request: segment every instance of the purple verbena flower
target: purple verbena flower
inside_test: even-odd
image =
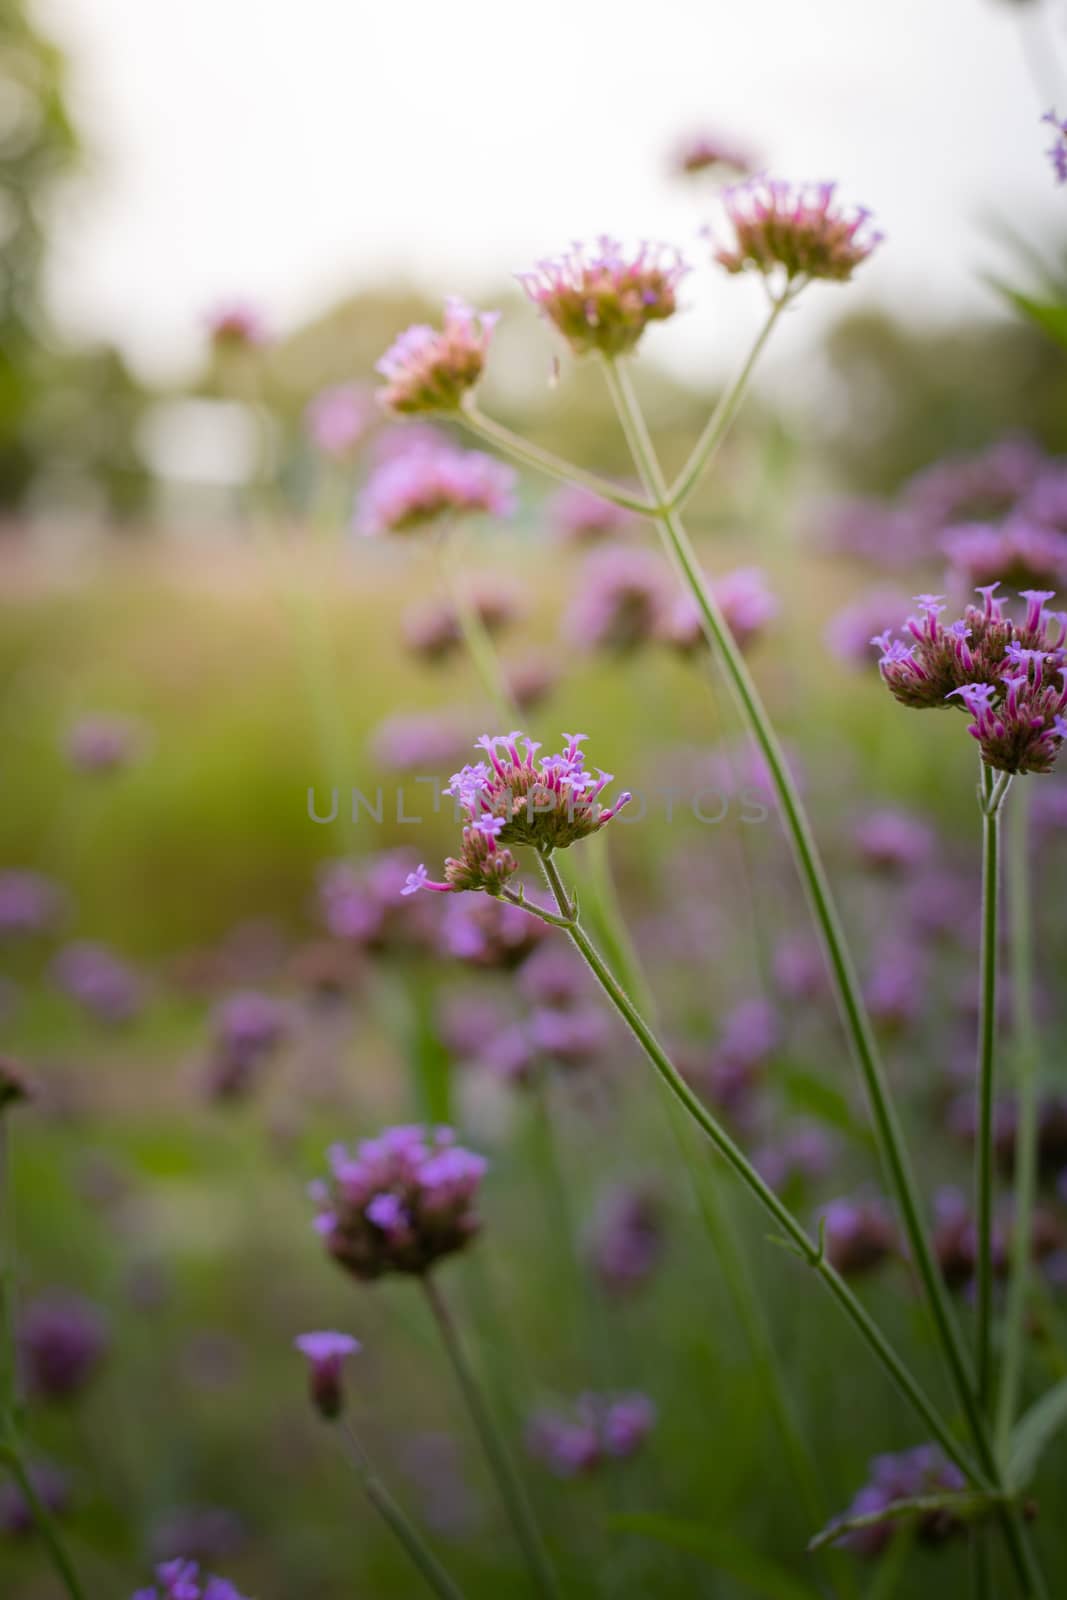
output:
[[[566,619],[566,631],[578,646],[626,654],[666,633],[672,616],[673,596],[669,578],[661,562],[650,551],[613,545],[594,552],[583,564]]]
[[[82,717],[70,731],[66,743],[66,751],[72,765],[85,772],[108,773],[116,771],[127,765],[135,756],[139,741],[138,729],[130,719],[112,715],[96,714]]]
[[[471,890],[499,894],[519,867],[508,846],[526,844],[545,854],[569,846],[604,827],[632,797],[625,791],[612,807],[602,808],[599,797],[613,777],[599,769],[595,776],[584,768],[583,735],[563,735],[568,744],[561,754],[538,758],[539,745],[518,731],[505,735],[484,735],[476,742],[487,758],[454,774],[444,793],[453,798],[464,821],[462,855],[446,859],[444,882],[433,883],[422,865],[410,875],[402,892],[411,894],[422,888],[445,892]]]
[[[687,270],[678,253],[665,246],[646,242],[631,250],[605,234],[592,245],[576,244],[562,257],[539,261],[533,269],[517,275],[526,294],[564,337],[576,355],[598,352],[612,358],[634,349],[649,323],[668,319],[677,311],[677,289]]]
[[[752,1161],[760,1175],[775,1191],[780,1192],[799,1182],[809,1182],[824,1176],[830,1171],[836,1151],[835,1141],[820,1125],[807,1122],[795,1122],[780,1138],[763,1143],[752,1155]]]
[[[4,1480],[0,1485],[0,1536],[22,1539],[30,1535],[38,1528],[33,1509],[23,1492],[13,1481]],[[32,1488],[49,1513],[55,1517],[64,1516],[70,1508],[71,1496],[69,1481],[65,1473],[47,1462],[37,1462],[30,1467],[29,1475]]]
[[[824,636],[828,648],[838,660],[852,667],[869,670],[875,665],[870,648],[872,638],[895,626],[908,603],[899,591],[881,588],[870,590],[835,613],[827,625]]]
[[[482,895],[476,898],[458,897],[448,903],[441,929],[441,945],[445,954],[480,968],[511,970],[523,964],[532,951],[541,943],[548,931],[546,926],[520,908]]]
[[[958,1468],[935,1445],[924,1445],[899,1454],[876,1456],[870,1463],[870,1479],[857,1493],[840,1521],[876,1513],[899,1501],[964,1491],[966,1483]],[[848,1532],[837,1541],[840,1547],[866,1558],[876,1557],[885,1549],[901,1526],[900,1519],[888,1519]],[[914,1521],[919,1540],[925,1544],[936,1545],[962,1531],[966,1524],[946,1507],[918,1514]]]
[[[634,513],[579,485],[566,485],[554,495],[549,505],[548,512],[552,527],[564,541],[579,545],[593,544],[610,537],[615,537],[627,531],[636,521]]]
[[[343,1369],[346,1358],[360,1350],[360,1342],[346,1334],[328,1331],[322,1331],[299,1335],[294,1342],[296,1348],[309,1360],[310,1396],[313,1404],[324,1418],[332,1421],[340,1415],[344,1406]]]
[[[156,1567],[156,1582],[154,1586],[137,1591],[131,1600],[246,1600],[229,1581],[209,1575],[202,1575],[198,1563],[179,1558],[165,1562]]]
[[[18,1331],[18,1348],[20,1367],[31,1394],[38,1398],[66,1401],[80,1394],[97,1371],[109,1347],[110,1339],[106,1322],[99,1308],[82,1297],[56,1292],[40,1296],[27,1306],[21,1318]]]
[[[1067,584],[1067,533],[1016,514],[999,524],[965,523],[949,528],[942,536],[940,542],[953,572],[975,587],[1000,581],[1013,588],[1054,588]]]
[[[442,519],[484,513],[503,518],[511,515],[515,509],[514,488],[516,473],[509,467],[482,452],[460,450],[448,445],[421,446],[389,459],[372,474],[361,494],[355,523],[358,531],[368,536],[415,531]]]
[[[883,1201],[864,1198],[857,1200],[839,1199],[828,1204],[820,1214],[820,1223],[825,1245],[826,1256],[831,1265],[845,1277],[864,1275],[879,1266],[899,1248],[897,1231]]]
[[[673,170],[683,176],[692,176],[705,173],[746,175],[754,172],[756,164],[751,154],[730,140],[709,132],[699,132],[688,137],[679,145],[672,163]]]
[[[429,776],[447,769],[461,756],[469,737],[469,727],[463,728],[458,719],[439,713],[417,713],[389,715],[371,732],[369,743],[372,756],[379,765],[392,770]]]
[[[936,836],[932,827],[921,818],[899,810],[883,808],[866,814],[856,826],[854,837],[863,864],[878,871],[897,873],[915,872],[931,862],[936,843]]]
[[[870,212],[862,208],[844,209],[835,200],[836,185],[829,183],[799,185],[760,176],[724,191],[724,204],[734,235],[733,244],[716,249],[714,258],[731,274],[753,269],[764,276],[783,274],[787,288],[813,280],[845,282],[883,239],[869,227]]]
[[[57,955],[53,964],[53,975],[60,988],[101,1021],[118,1024],[130,1021],[140,1010],[143,1003],[143,987],[140,979],[131,967],[104,946],[88,942],[77,942],[65,946]]]
[[[710,587],[729,629],[740,649],[747,649],[779,611],[779,602],[768,587],[762,569],[755,567],[742,567],[711,581]],[[685,654],[705,646],[706,640],[700,610],[693,598],[687,594],[676,599],[663,632],[667,641]]]
[[[315,1225],[331,1257],[345,1270],[361,1280],[372,1280],[391,1272],[421,1276],[444,1257],[464,1248],[481,1228],[475,1206],[487,1163],[483,1158],[459,1146],[451,1129],[411,1125],[389,1128],[376,1139],[364,1141],[352,1152],[338,1145],[330,1151],[330,1174],[325,1182],[313,1186],[312,1195],[320,1210]]]
[[[315,448],[320,454],[336,461],[343,461],[351,458],[362,441],[374,415],[374,404],[371,391],[362,385],[346,383],[324,388],[307,405],[305,420],[308,434]]]
[[[656,1191],[646,1185],[627,1184],[614,1187],[600,1196],[588,1240],[587,1249],[592,1269],[603,1288],[613,1295],[630,1294],[649,1279],[661,1261],[664,1249],[664,1220],[662,1203]]]
[[[60,921],[66,908],[66,898],[61,888],[45,875],[29,869],[11,869],[0,872],[0,939],[20,938],[53,931]]]
[[[578,1397],[570,1412],[544,1410],[535,1415],[527,1429],[527,1445],[530,1453],[558,1477],[567,1479],[590,1474],[612,1460],[625,1460],[636,1454],[646,1441],[656,1422],[656,1408],[648,1397],[639,1393],[610,1396],[586,1393]]]
[[[482,376],[490,342],[499,314],[494,312],[477,312],[457,297],[446,300],[442,329],[420,324],[408,328],[395,340],[375,368],[387,381],[381,393],[382,405],[395,413],[408,414],[456,410]]]

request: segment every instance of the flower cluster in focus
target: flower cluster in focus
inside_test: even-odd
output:
[[[836,203],[834,183],[802,185],[761,177],[725,190],[724,203],[734,235],[733,243],[715,250],[715,258],[730,274],[753,270],[764,276],[783,273],[788,287],[814,280],[846,282],[880,243],[882,236],[869,227],[870,212],[863,208],[845,208]]]
[[[1006,773],[1050,772],[1067,734],[1067,682],[1065,678],[1067,617],[1046,610],[1051,591],[1025,590],[1026,611],[1021,623],[1009,619],[993,584],[980,590],[983,606],[968,605],[962,618],[945,627],[940,620],[946,608],[940,595],[918,596],[919,616],[907,618],[904,627],[908,640],[893,639],[888,631],[871,641],[881,650],[880,674],[898,702],[914,708],[946,707],[959,700],[973,718],[969,731],[979,744],[984,763]]]
[[[376,370],[387,380],[381,395],[382,405],[395,413],[408,414],[455,410],[482,376],[491,337],[499,314],[478,312],[454,297],[447,301],[441,330],[422,324],[413,325],[401,334],[377,364]]]

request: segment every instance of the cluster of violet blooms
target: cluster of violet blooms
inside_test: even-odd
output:
[[[993,583],[980,590],[983,606],[968,605],[962,618],[945,627],[940,619],[947,607],[941,596],[918,596],[919,615],[905,621],[906,640],[883,634],[871,641],[881,650],[880,669],[885,682],[899,703],[916,709],[943,708],[958,700],[974,720],[968,725],[986,765],[1006,774],[1050,772],[1067,736],[1067,651],[1067,614],[1047,610],[1052,591],[1024,591],[1025,614],[1020,622],[1010,619]]]

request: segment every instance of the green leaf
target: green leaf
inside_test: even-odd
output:
[[[774,1562],[750,1548],[734,1535],[711,1528],[705,1524],[689,1522],[656,1514],[626,1513],[608,1518],[608,1527],[613,1531],[631,1533],[652,1539],[697,1557],[752,1591],[761,1600],[815,1600],[815,1589],[797,1579]]]
[[[1015,289],[995,278],[987,277],[986,282],[1021,315],[1032,323],[1061,346],[1067,347],[1067,303],[1060,301],[1042,301]]]
[[[1012,1432],[1009,1477],[1013,1488],[1020,1488],[1029,1482],[1037,1468],[1041,1456],[1057,1432],[1067,1421],[1067,1377],[1041,1396],[1019,1420]]]
[[[870,1130],[856,1118],[845,1095],[818,1075],[804,1069],[785,1066],[781,1078],[788,1098],[793,1108],[820,1122],[841,1132],[854,1141],[869,1149],[873,1146],[873,1137]]]

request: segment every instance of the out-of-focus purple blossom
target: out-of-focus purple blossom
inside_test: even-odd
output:
[[[552,528],[565,542],[580,545],[591,545],[625,533],[637,522],[634,513],[579,485],[567,485],[557,492],[549,502],[548,513]]]
[[[515,509],[514,487],[517,476],[512,468],[481,452],[461,450],[447,444],[415,447],[388,460],[374,471],[361,493],[356,516],[356,531],[369,536],[412,532],[445,518],[465,518],[475,514],[488,514],[501,519],[511,516]]]
[[[566,621],[567,635],[581,647],[627,653],[666,633],[672,614],[672,588],[662,562],[647,550],[612,545],[595,552],[584,562],[576,583]]]
[[[610,1024],[603,1009],[594,1005],[580,1005],[567,1010],[539,1009],[532,1013],[529,1024],[532,1039],[538,1051],[552,1063],[573,1070],[592,1064],[601,1059],[610,1038]]]
[[[527,1445],[531,1455],[545,1465],[555,1476],[565,1479],[586,1475],[602,1467],[609,1461],[630,1459],[641,1449],[656,1423],[656,1408],[648,1397],[639,1393],[609,1396],[586,1393],[578,1397],[570,1411],[544,1410],[535,1415],[527,1429]]]
[[[220,351],[234,351],[259,348],[268,343],[269,338],[266,321],[260,309],[249,302],[235,300],[222,303],[210,310],[205,317],[206,328],[216,349]]]
[[[441,330],[422,324],[412,325],[397,338],[375,367],[387,381],[380,397],[385,408],[399,414],[455,411],[482,376],[493,331],[500,315],[495,312],[478,312],[456,297],[446,302]]]
[[[247,1542],[247,1531],[240,1517],[233,1511],[223,1507],[207,1506],[178,1508],[162,1517],[153,1530],[151,1541],[152,1550],[159,1561],[174,1559],[177,1552],[184,1552],[186,1559],[211,1563],[237,1554]]]
[[[883,808],[867,814],[855,827],[854,838],[862,863],[873,870],[901,874],[913,873],[926,866],[932,858],[936,844],[936,836],[932,827],[920,817],[898,810]]]
[[[447,955],[483,968],[512,969],[520,965],[543,940],[548,931],[546,925],[520,908],[487,896],[463,897],[451,899],[446,908],[441,930],[441,945]]]
[[[29,1075],[19,1062],[8,1056],[0,1055],[0,1118],[13,1106],[32,1099],[35,1092]]]
[[[459,614],[451,602],[436,598],[407,611],[402,622],[405,644],[412,653],[424,660],[434,662],[445,659],[460,648],[463,638]],[[500,580],[481,578],[470,587],[466,602],[485,630],[492,636],[499,634],[522,614],[522,599],[515,587]]]
[[[116,1024],[127,1022],[139,1013],[144,1003],[144,990],[142,980],[132,968],[104,946],[89,942],[77,942],[68,945],[58,952],[52,967],[53,975],[60,988],[99,1020]]]
[[[364,438],[375,412],[373,396],[370,390],[361,385],[347,383],[329,387],[319,392],[308,405],[305,416],[308,434],[316,450],[332,460],[341,461],[351,458]]]
[[[752,154],[731,140],[710,132],[704,131],[690,135],[679,144],[672,161],[672,170],[680,175],[689,176],[707,174],[741,176],[751,174],[757,166]]]
[[[140,730],[134,722],[127,718],[104,714],[93,714],[82,717],[73,727],[67,736],[66,747],[68,758],[75,767],[82,771],[102,774],[117,771],[128,765],[136,756],[142,742]]]
[[[864,991],[868,1009],[873,1020],[889,1031],[901,1031],[912,1025],[921,1013],[925,999],[928,964],[922,960],[914,945],[899,939],[887,939],[875,952]]]
[[[614,1187],[600,1195],[586,1247],[592,1268],[602,1288],[614,1295],[629,1295],[648,1280],[662,1260],[665,1244],[663,1206],[658,1193],[647,1185],[626,1184]]]
[[[731,244],[714,249],[714,259],[732,275],[750,269],[766,277],[781,275],[787,288],[815,280],[845,282],[883,240],[870,226],[870,212],[863,208],[844,208],[835,200],[835,183],[798,184],[758,177],[724,190],[724,206],[734,237]]]
[[[951,527],[943,534],[940,542],[952,572],[973,587],[999,582],[1016,589],[1033,588],[1059,590],[1067,583],[1067,533],[1015,514],[999,524],[969,523]]]
[[[870,645],[871,638],[896,626],[908,603],[900,591],[878,588],[869,591],[837,612],[827,625],[825,637],[828,648],[839,661],[858,669],[869,670],[875,666]]]
[[[523,1022],[513,1021],[497,1031],[481,1045],[477,1052],[477,1064],[500,1082],[516,1088],[525,1088],[535,1081],[538,1071],[543,1065],[542,1059],[528,1026]]]
[[[29,869],[11,869],[0,872],[0,939],[25,937],[54,931],[64,915],[67,904],[66,896],[59,886],[44,875]]]
[[[1031,827],[1040,840],[1050,834],[1067,831],[1067,781],[1043,783],[1032,795]]]
[[[624,791],[612,807],[602,808],[599,796],[614,777],[599,768],[596,776],[586,770],[581,746],[587,736],[567,733],[564,752],[539,758],[540,745],[517,731],[506,735],[482,735],[476,743],[487,758],[454,774],[445,792],[453,798],[464,815],[461,856],[446,858],[444,882],[431,882],[423,865],[410,874],[401,892],[409,896],[424,888],[441,892],[483,891],[498,895],[519,867],[508,845],[528,845],[545,852],[568,847],[604,827],[632,797]]]
[[[528,654],[516,661],[505,663],[504,669],[508,695],[518,710],[525,713],[538,707],[549,698],[559,679],[559,671],[554,661],[542,654]]]
[[[917,515],[906,508],[892,507],[884,501],[870,497],[854,496],[836,498],[823,504],[812,521],[814,535],[818,544],[832,553],[853,558],[883,570],[908,569],[928,555],[926,547],[928,535]]]
[[[380,766],[399,772],[417,773],[430,776],[455,762],[467,746],[469,735],[451,715],[440,713],[393,714],[380,722],[370,737],[370,747],[373,758]]]
[[[437,1018],[438,1035],[450,1054],[461,1060],[474,1060],[504,1028],[506,1013],[499,1002],[479,992],[467,992],[459,994],[445,994]]]
[[[835,1141],[823,1128],[814,1123],[800,1122],[793,1125],[778,1139],[765,1143],[753,1153],[752,1160],[761,1177],[775,1192],[780,1192],[799,1182],[811,1182],[826,1176],[831,1169],[837,1148]]]
[[[333,937],[366,950],[383,952],[395,947],[402,949],[434,946],[437,938],[437,919],[401,910],[398,900],[415,863],[410,851],[392,849],[361,863],[342,861],[325,863],[318,872],[317,899],[323,922]]]
[[[776,986],[785,998],[793,1000],[814,1000],[829,993],[829,982],[825,958],[817,942],[808,935],[790,935],[777,942],[773,957],[773,970]]]
[[[299,1335],[294,1342],[296,1347],[309,1361],[309,1385],[312,1404],[326,1420],[335,1420],[344,1408],[343,1370],[346,1359],[361,1348],[359,1342],[349,1335],[330,1331],[320,1331]]]
[[[589,994],[589,983],[586,967],[570,948],[551,941],[540,945],[523,965],[517,979],[520,995],[532,1005],[545,1008],[565,1009],[576,1004]]]
[[[1042,465],[1024,493],[1018,501],[1015,509],[1022,519],[1031,521],[1046,529],[1067,533],[1067,463],[1061,458],[1056,458]]]
[[[71,1294],[54,1292],[36,1298],[23,1310],[18,1331],[18,1345],[20,1369],[31,1394],[45,1400],[69,1400],[81,1393],[99,1369],[110,1343],[108,1328],[102,1313],[92,1302]]]
[[[177,1558],[163,1563],[156,1568],[155,1585],[136,1591],[131,1600],[246,1600],[228,1580],[201,1573],[198,1563],[181,1558]]]
[[[29,1474],[32,1487],[47,1511],[54,1517],[62,1517],[69,1511],[71,1503],[70,1481],[64,1472],[47,1462],[39,1462],[31,1466]],[[33,1509],[22,1491],[14,1481],[6,1480],[0,1483],[0,1536],[11,1538],[23,1538],[33,1533],[36,1526]]]
[[[214,1020],[211,1058],[208,1075],[208,1091],[212,1099],[238,1100],[248,1091],[265,1062],[273,1055],[291,1028],[291,1018],[287,1008],[273,997],[257,991],[249,990],[230,995],[217,1009]]]
[[[1054,108],[1045,113],[1041,120],[1054,128],[1054,140],[1048,150],[1047,155],[1058,184],[1067,183],[1067,122],[1057,118]]]
[[[831,1265],[845,1277],[865,1275],[878,1267],[899,1248],[897,1230],[884,1203],[876,1199],[861,1198],[856,1200],[841,1199],[831,1202],[820,1212],[820,1226],[823,1231],[826,1256]]]
[[[532,270],[517,275],[528,297],[565,338],[576,356],[596,352],[615,358],[635,348],[649,323],[668,319],[678,310],[677,291],[687,269],[677,252],[665,246],[645,242],[633,251],[605,234],[592,245],[577,244],[562,257],[539,261]]]
[[[768,587],[762,570],[757,567],[742,567],[711,581],[712,593],[739,648],[745,650],[778,614],[780,607],[777,598]],[[690,595],[682,595],[675,600],[663,629],[663,635],[668,642],[685,653],[704,647],[706,642],[700,611]]]
[[[904,905],[905,915],[912,933],[923,939],[953,938],[967,940],[971,937],[979,907],[978,887],[965,876],[947,869],[932,868],[922,872],[908,885]]]
[[[978,453],[946,458],[912,476],[905,488],[903,496],[904,506],[919,518],[927,533],[935,533],[959,522],[993,520],[1008,514],[1031,489],[1046,460],[1040,449],[1032,439],[1015,435],[1000,440]]]
[[[475,1207],[487,1164],[484,1158],[459,1146],[451,1129],[410,1125],[391,1128],[375,1139],[364,1141],[352,1152],[338,1145],[329,1152],[330,1172],[328,1179],[311,1187],[318,1210],[315,1226],[330,1256],[352,1276],[369,1281],[391,1272],[422,1276],[441,1259],[464,1248],[481,1228]]]
[[[924,1445],[903,1453],[874,1457],[870,1463],[870,1477],[839,1520],[843,1522],[876,1513],[901,1500],[908,1500],[964,1491],[966,1482],[958,1468],[935,1445]],[[838,1545],[864,1558],[878,1557],[903,1525],[898,1517],[888,1519],[848,1532],[837,1541]],[[923,1544],[938,1545],[964,1530],[966,1524],[947,1507],[919,1513],[913,1522],[917,1535]]]
[[[717,1107],[739,1124],[747,1123],[751,1118],[755,1096],[781,1035],[780,1019],[772,1003],[761,999],[741,1001],[724,1019],[718,1040],[707,1063],[693,1073],[695,1080]]]

